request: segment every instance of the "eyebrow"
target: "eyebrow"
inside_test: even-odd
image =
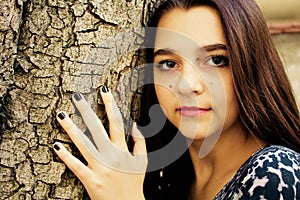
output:
[[[158,49],[158,50],[154,52],[154,57],[160,55],[171,55],[175,54],[175,51],[171,49],[166,48],[164,49]]]
[[[227,46],[223,44],[218,43],[216,44],[206,45],[204,46],[199,48],[202,52],[203,50],[203,49],[208,52],[219,50],[227,50]],[[163,48],[165,49],[158,49],[158,50],[154,52],[154,57],[160,55],[172,55],[176,53],[174,50],[167,48]]]
[[[217,43],[218,44],[207,45],[200,48],[202,48],[207,51],[208,51],[208,52],[222,49],[223,50],[227,50],[227,46],[223,44]]]

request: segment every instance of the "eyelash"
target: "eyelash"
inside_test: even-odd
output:
[[[216,54],[218,55],[214,55],[210,57],[209,58],[205,63],[206,65],[210,59],[211,60],[215,58],[221,59],[221,62],[223,62],[222,64],[213,64],[216,65],[215,67],[219,67],[220,68],[225,67],[229,65],[229,61],[228,57],[225,56],[220,54]],[[212,64],[207,64],[211,66],[214,65]]]
[[[206,60],[204,64],[209,66],[216,67],[220,68],[225,67],[229,65],[229,61],[228,57],[225,56],[220,54],[221,55],[215,55],[211,56]],[[156,64],[155,63],[155,67],[162,71],[168,71],[174,68],[178,65],[175,61],[168,59],[166,59],[161,61]],[[221,59],[221,63],[223,64],[208,64],[209,61],[216,58],[219,59]],[[173,65],[169,67],[165,67],[165,64],[171,64]]]
[[[178,65],[176,62],[168,59],[164,60],[163,60],[159,62],[156,64],[155,63],[155,67],[162,71],[168,71],[172,69],[177,65]],[[173,67],[164,67],[165,63],[166,64],[168,63],[170,64],[171,62],[173,66],[174,65]]]

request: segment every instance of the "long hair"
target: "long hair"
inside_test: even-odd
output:
[[[148,24],[149,27],[157,27],[160,18],[167,12],[175,8],[189,9],[198,6],[204,5],[209,6],[217,10],[219,14],[228,46],[230,64],[232,68],[234,87],[238,102],[239,112],[239,116],[247,133],[251,134],[269,144],[275,144],[288,147],[300,153],[300,124],[299,111],[287,76],[285,72],[284,67],[273,43],[272,38],[264,18],[259,8],[254,0],[166,0],[157,8]],[[145,41],[148,47],[154,42],[153,33],[149,38],[146,31]],[[153,58],[153,51],[150,49],[146,49],[147,62],[151,62]],[[154,92],[152,87],[151,92]]]
[[[283,66],[274,45],[266,23],[260,10],[254,0],[166,0],[156,9],[147,25],[149,27],[157,27],[159,21],[164,14],[175,8],[179,8],[187,10],[191,8],[203,5],[209,6],[217,10],[219,14],[228,48],[230,64],[232,68],[234,88],[238,102],[239,112],[239,117],[247,133],[251,134],[269,144],[275,144],[285,146],[294,150],[300,153],[300,124],[299,111],[288,79]],[[146,199],[186,199],[190,185],[193,179],[194,173],[189,154],[185,153],[179,160],[165,168],[166,181],[163,181],[159,178],[160,172],[158,171],[147,173],[144,184],[144,191]],[[138,124],[145,126],[150,122],[148,110],[151,106],[158,103],[153,84],[147,84],[144,88],[141,106],[140,118]],[[177,130],[168,120],[163,129],[154,137],[146,139],[147,149],[153,151],[160,148],[170,140]],[[149,33],[146,28],[145,42],[146,50],[146,63],[153,63],[153,49],[149,48],[154,45],[155,38],[151,28]],[[153,80],[153,72],[151,67],[147,68],[145,77],[149,83]],[[169,187],[156,189],[163,185],[171,185],[174,187]]]

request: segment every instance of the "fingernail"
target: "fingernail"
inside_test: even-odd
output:
[[[76,101],[80,101],[82,99],[82,95],[80,93],[76,93],[75,92],[74,97],[76,100]]]
[[[102,92],[105,93],[107,93],[109,90],[107,86],[105,84],[102,88]]]
[[[59,119],[63,120],[65,118],[65,114],[62,112],[58,113],[58,115]]]
[[[59,145],[55,144],[54,143],[54,147],[57,151],[61,149],[60,148]]]

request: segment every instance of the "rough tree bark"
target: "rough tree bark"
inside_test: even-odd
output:
[[[141,84],[141,76],[137,67],[141,57],[137,50],[142,40],[140,33],[131,30],[138,27],[142,27],[154,3],[148,0],[28,0],[0,0],[0,40],[1,64],[0,73],[0,115],[0,199],[89,199],[82,185],[57,157],[52,149],[52,144],[56,141],[62,141],[75,155],[79,155],[77,150],[55,120],[55,115],[58,110],[65,110],[84,131],[86,128],[76,113],[70,100],[71,95],[76,91],[82,92],[103,120],[106,121],[98,91],[101,85],[107,84],[113,92],[124,116],[136,117],[138,113],[137,103],[140,95],[140,90],[134,93],[135,88]],[[124,118],[125,123],[129,125],[130,119]]]

